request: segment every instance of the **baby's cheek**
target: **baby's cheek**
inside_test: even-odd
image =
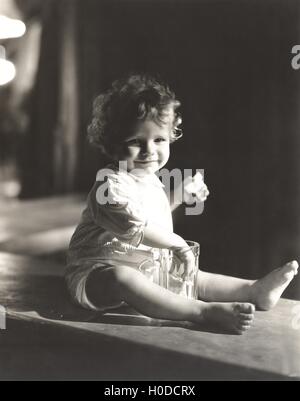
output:
[[[128,147],[124,148],[122,153],[123,158],[127,159],[131,159],[135,157],[136,157],[137,153],[138,153],[136,148],[131,147]]]
[[[170,146],[169,144],[165,144],[163,148],[162,153],[164,154],[165,158],[167,158],[168,160],[170,153]]]

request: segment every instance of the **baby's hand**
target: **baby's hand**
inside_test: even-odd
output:
[[[203,180],[203,177],[199,171],[194,175],[196,176],[192,177],[187,177],[184,181],[184,198],[185,202],[190,203],[191,203],[196,200],[194,199],[204,202],[207,198],[209,194],[208,188],[207,187]]]
[[[170,271],[171,275],[173,273],[176,268],[178,271],[183,264],[183,268],[182,279],[188,279],[193,271],[194,271],[195,265],[195,257],[191,249],[188,246],[183,248],[178,248],[174,250],[173,251],[173,262]]]

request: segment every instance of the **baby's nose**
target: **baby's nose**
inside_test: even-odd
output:
[[[152,143],[150,142],[145,142],[142,147],[141,152],[142,150],[142,154],[152,154],[154,150],[154,147]]]

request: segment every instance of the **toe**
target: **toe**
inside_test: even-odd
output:
[[[242,331],[244,331],[248,330],[251,326],[252,325],[242,325],[241,328]]]
[[[241,320],[250,321],[252,321],[254,318],[254,314],[242,313],[240,313],[240,316]]]
[[[239,324],[242,325],[248,325],[252,324],[253,320],[253,318],[248,319],[250,318],[241,317],[239,320]]]
[[[287,267],[291,270],[296,274],[298,270],[299,265],[297,261],[295,260],[294,260],[290,262],[285,265]]]
[[[298,272],[299,265],[298,262],[295,260],[290,263],[290,264],[293,269],[296,275]]]
[[[243,310],[242,308],[241,313],[251,315],[249,314],[254,314],[255,310],[255,306],[253,304],[247,303],[245,304],[243,304]]]
[[[247,330],[251,327],[252,323],[253,322],[245,321],[239,321],[236,325],[237,329],[242,331],[246,331]]]
[[[286,280],[291,280],[296,274],[297,276],[298,270],[298,266],[299,268],[298,262],[295,260],[290,262],[285,265],[284,266],[283,275]]]
[[[236,303],[235,306],[235,311],[239,313],[240,314],[253,314],[255,310],[255,306],[253,304],[247,303]]]
[[[236,333],[241,335],[242,334],[249,328],[248,326],[244,326],[243,324],[243,326],[237,325],[235,329]]]

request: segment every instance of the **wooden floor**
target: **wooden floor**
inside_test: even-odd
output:
[[[6,308],[6,330],[0,330],[0,379],[56,379],[143,380],[202,380],[206,379],[241,380],[300,380],[300,301],[281,300],[275,309],[268,312],[257,312],[253,327],[242,336],[232,335],[209,326],[197,327],[186,322],[177,323],[147,318],[126,307],[103,315],[84,310],[71,304],[63,280],[64,267],[63,258],[49,257],[47,244],[50,240],[53,253],[61,251],[73,226],[78,218],[83,205],[81,199],[68,197],[31,203],[20,205],[14,206],[15,213],[7,213],[1,221],[2,244],[0,243],[0,303]],[[56,230],[62,230],[59,240],[54,240]],[[27,220],[34,215],[34,221],[31,225]],[[48,210],[46,218],[41,210]],[[36,240],[38,251],[34,248]],[[27,245],[29,254],[25,254]],[[60,211],[64,217],[59,218]],[[19,220],[23,219],[24,227]]]
[[[71,196],[47,198],[33,201],[11,201],[8,203],[0,202],[0,249],[14,253],[27,254],[37,254],[54,252],[60,249],[66,249],[70,236],[73,231],[77,221],[84,206],[84,201],[83,196]]]

